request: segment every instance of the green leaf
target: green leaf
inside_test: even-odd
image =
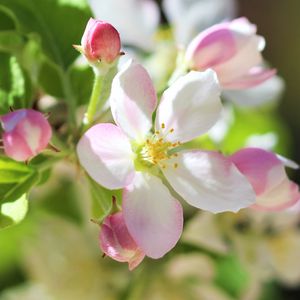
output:
[[[27,193],[30,189],[37,181],[39,177],[37,171],[31,167],[27,166],[23,163],[16,162],[6,157],[0,157],[0,203],[12,202],[20,198],[23,194]]]
[[[22,108],[30,106],[32,98],[32,88],[30,80],[27,74],[17,61],[16,57],[11,55],[0,52],[0,94],[1,98],[0,107],[0,113],[6,113],[10,106],[17,108]]]
[[[93,85],[94,78],[94,74],[92,68],[89,66],[75,66],[70,69],[70,78],[72,86],[73,91],[76,98],[77,105],[80,105],[87,104],[89,100],[91,93]]]
[[[43,51],[47,56],[51,60],[61,67],[66,70],[70,64],[74,61],[78,54],[72,47],[72,45],[80,43],[81,37],[88,19],[91,15],[90,10],[85,0],[13,0],[0,0],[0,4],[13,12],[20,24],[20,28],[23,34],[36,33],[41,37]]]
[[[62,81],[60,75],[58,66],[52,63],[48,60],[44,60],[41,66],[39,74],[38,80],[44,91],[48,94],[53,96],[57,98],[63,98],[64,96],[64,91]]]
[[[18,53],[23,49],[25,42],[25,40],[23,36],[17,32],[15,31],[0,31],[0,51],[4,52],[13,53]]]
[[[0,228],[3,228],[17,224],[23,220],[27,213],[28,209],[28,200],[26,194],[23,194],[20,198],[12,202],[3,203],[0,208]]]
[[[15,15],[11,10],[4,6],[0,5],[0,30],[13,30],[19,28],[19,24],[17,19]]]
[[[109,190],[101,186],[88,176],[88,182],[89,184],[92,201],[92,217],[101,222],[111,211],[112,209],[112,201],[113,197],[115,197],[118,205],[120,205],[121,201],[121,190]]]
[[[18,162],[8,158],[9,157],[0,157],[0,184],[15,183],[25,178],[34,171],[32,168],[28,166],[23,163]]]
[[[231,295],[238,299],[242,292],[247,288],[250,278],[248,273],[238,259],[238,258],[232,255],[233,256],[222,257],[218,258],[216,266],[217,266],[217,273],[215,281],[217,285],[224,289]]]
[[[15,184],[5,185],[3,187],[4,193],[3,195],[1,190],[0,195],[0,203],[7,202],[11,202],[18,198],[23,194],[29,191],[33,185],[34,186],[38,181],[39,177],[38,173],[35,170],[22,180]]]

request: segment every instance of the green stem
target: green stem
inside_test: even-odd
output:
[[[97,74],[95,78],[95,79],[92,92],[87,111],[85,116],[84,123],[84,129],[86,129],[90,127],[94,120],[94,117],[98,107],[103,105],[103,102],[106,100],[101,97],[100,97],[102,92],[103,84],[105,76]]]

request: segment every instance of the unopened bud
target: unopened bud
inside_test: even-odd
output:
[[[118,31],[110,24],[103,21],[97,20],[91,18],[87,24],[85,31],[82,37],[81,46],[73,46],[84,55],[91,64],[96,65],[99,63],[108,64],[112,64],[120,56],[120,52],[121,44],[120,37]]]
[[[144,252],[139,248],[129,233],[124,220],[123,213],[119,212],[106,217],[101,227],[100,236],[100,246],[103,252],[108,256],[117,261],[122,262],[127,262],[130,270],[136,268],[141,262],[145,256]]]
[[[0,120],[4,132],[2,136],[4,149],[6,155],[18,161],[25,161],[37,155],[46,148],[51,138],[52,132],[51,128],[47,120],[42,113],[31,109],[20,109],[1,116],[0,115]]]

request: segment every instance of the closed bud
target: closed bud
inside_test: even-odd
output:
[[[25,161],[35,156],[47,147],[52,134],[51,128],[47,120],[42,113],[31,109],[20,109],[1,116],[0,119],[2,126],[4,132],[2,136],[4,149],[6,155],[18,161]]]
[[[91,18],[87,24],[85,31],[82,37],[81,46],[73,46],[84,55],[91,64],[96,66],[100,63],[105,64],[111,64],[116,61],[120,54],[121,43],[119,34],[117,30],[110,24],[103,21],[97,20]]]
[[[106,217],[101,227],[100,236],[100,247],[105,254],[115,260],[121,262],[127,262],[129,266],[129,270],[133,270],[135,268],[141,263],[145,256],[144,252],[139,248],[129,233],[124,220],[123,213],[119,212]]]

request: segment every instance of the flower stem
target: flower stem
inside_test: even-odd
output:
[[[95,79],[92,92],[88,106],[88,108],[83,121],[83,131],[85,131],[93,124],[95,117],[96,112],[101,110],[105,102],[109,96],[111,88],[111,84],[114,77],[118,68],[114,67],[107,73],[103,74],[95,72]]]
[[[100,104],[100,102],[102,102],[106,99],[100,99],[101,94],[103,85],[103,82],[105,77],[102,75],[96,75],[95,79],[91,96],[86,114],[84,120],[84,128],[86,129],[92,124],[94,120],[94,116],[97,110],[97,108]]]

